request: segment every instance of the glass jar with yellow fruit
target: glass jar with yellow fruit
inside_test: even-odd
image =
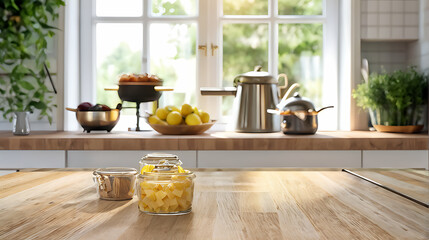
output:
[[[192,208],[193,195],[195,174],[188,170],[184,170],[180,165],[182,164],[176,155],[156,153],[147,155],[140,161],[141,171],[137,179],[137,194],[139,199],[138,204],[139,210],[145,213],[155,215],[181,215],[189,213]]]

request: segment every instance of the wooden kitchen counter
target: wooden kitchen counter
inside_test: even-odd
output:
[[[92,179],[91,171],[76,171],[53,170],[49,171],[21,172],[0,176],[0,239],[166,239],[334,239],[429,239],[429,209],[340,170],[324,171],[209,171],[196,173],[194,203],[192,213],[184,216],[151,216],[140,213],[137,207],[137,197],[129,201],[107,201],[98,199]]]
[[[383,133],[364,131],[342,132],[318,132],[314,135],[285,135],[281,132],[275,133],[258,133],[210,132],[200,135],[177,135],[171,136],[161,135],[155,132],[114,132],[110,133],[102,132],[94,133],[70,132],[33,132],[28,136],[15,136],[10,132],[0,131],[0,150],[166,150],[285,150],[427,150],[429,146],[429,138],[427,134],[405,134]]]

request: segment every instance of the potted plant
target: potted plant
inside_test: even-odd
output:
[[[424,109],[427,108],[428,79],[428,75],[418,72],[415,67],[410,67],[404,71],[398,70],[391,73],[378,74],[374,73],[370,75],[368,82],[363,83],[357,86],[353,91],[353,98],[355,98],[358,106],[364,109],[368,109],[370,114],[371,123],[377,131],[386,132],[418,132],[423,129],[424,121]]]
[[[14,120],[14,134],[21,135],[25,135],[29,134],[28,113],[37,110],[40,119],[46,116],[51,124],[52,122],[52,112],[55,105],[53,101],[53,96],[45,83],[48,72],[49,63],[47,60],[47,40],[55,35],[55,27],[51,26],[51,22],[53,22],[59,17],[57,11],[60,6],[64,6],[64,1],[60,0],[1,0],[0,5],[0,75],[0,111],[3,117],[10,121]]]

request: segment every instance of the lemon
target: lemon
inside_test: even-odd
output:
[[[168,111],[168,112],[175,111],[179,112],[180,113],[181,112],[180,109],[174,106],[170,105],[169,105],[164,108],[164,109]]]
[[[201,111],[200,110],[199,115],[201,119],[202,123],[208,123],[210,120],[210,116],[207,112],[203,111]]]
[[[156,116],[161,120],[165,120],[168,114],[169,113],[167,109],[163,108],[158,108],[155,113]]]
[[[185,173],[185,170],[180,166],[178,166],[178,173]]]
[[[187,125],[198,125],[202,124],[202,122],[200,118],[197,114],[193,113],[191,114],[190,114],[186,117],[185,121]]]
[[[177,111],[173,111],[171,112],[167,115],[167,116],[166,120],[169,125],[178,125],[182,122],[183,118],[182,120],[182,115]]]
[[[148,122],[151,124],[158,124],[159,121],[162,121],[155,115],[153,115],[148,118]]]
[[[193,109],[195,114],[199,115],[199,111],[197,107],[194,107]]]
[[[167,125],[169,124],[165,121],[161,120],[158,122],[158,124],[163,125]]]
[[[182,116],[184,116],[185,117],[193,112],[193,109],[191,105],[187,104],[183,104],[181,108],[181,112]]]

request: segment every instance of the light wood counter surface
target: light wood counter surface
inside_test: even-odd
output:
[[[342,132],[318,132],[314,135],[285,135],[281,132],[275,133],[260,133],[210,132],[200,135],[175,135],[171,136],[161,135],[155,132],[114,132],[110,133],[104,132],[87,133],[77,132],[33,132],[28,136],[15,136],[10,132],[0,131],[0,150],[166,150],[285,150],[427,150],[429,146],[429,138],[427,134],[405,134],[383,133],[364,131]]]
[[[139,212],[136,197],[129,201],[107,201],[98,199],[90,171],[68,171],[53,170],[49,171],[19,172],[0,177],[0,239],[170,239],[330,239],[429,239],[429,209],[339,170],[327,171],[217,171],[196,172],[194,205],[191,214],[183,216],[150,216]]]

